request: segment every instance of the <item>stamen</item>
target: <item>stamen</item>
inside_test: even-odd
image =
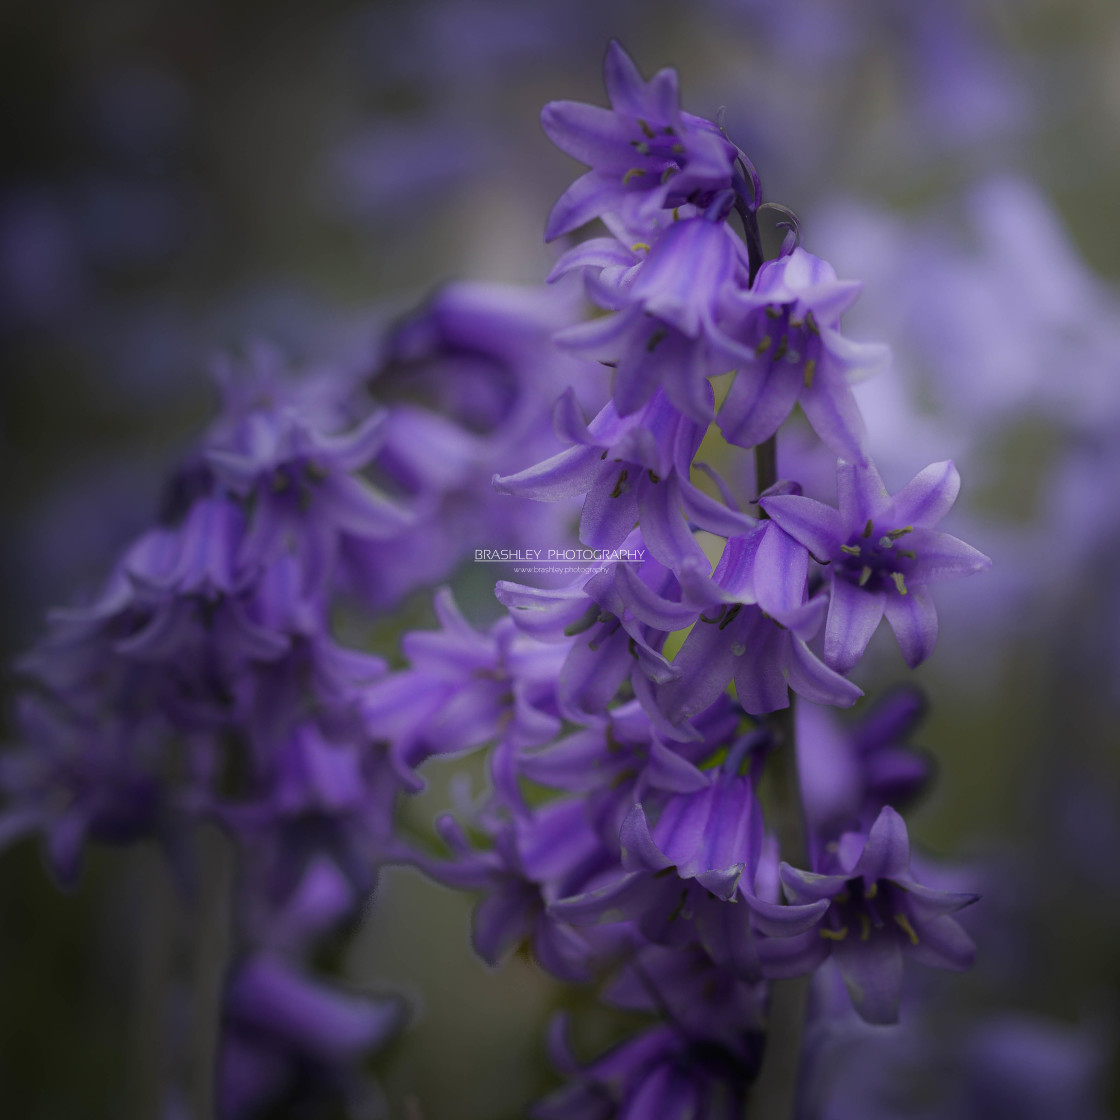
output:
[[[848,933],[848,926],[843,926],[838,930],[834,930],[826,928],[820,928],[819,933],[820,937],[828,940],[841,941],[847,937]]]
[[[859,546],[849,545],[845,544],[840,546],[840,550],[847,555],[856,556],[861,556],[861,550]]]
[[[650,482],[654,484],[658,484],[661,480],[659,476],[651,469],[648,469],[647,471]]]
[[[896,540],[912,532],[914,528],[911,524],[902,528],[896,529],[889,531],[887,535],[893,540]]]
[[[905,581],[904,574],[896,571],[891,573],[891,577],[900,595],[905,596],[908,592]]]
[[[877,880],[864,890],[864,897],[867,899],[873,899],[877,896],[879,889],[879,884]]]
[[[650,149],[647,142],[632,139],[631,144],[635,147],[638,152],[644,156],[648,156],[650,153]]]
[[[894,920],[907,935],[913,945],[919,945],[919,937],[908,918],[904,913],[897,913],[893,916]]]
[[[899,550],[897,555],[904,557],[911,560],[916,559],[916,552],[913,550]]]
[[[648,252],[650,249],[650,244],[640,241],[635,243],[631,246],[631,250],[635,252],[642,251]]]
[[[671,150],[672,153],[677,155],[684,154],[686,150],[684,145],[678,142],[672,145]]]
[[[864,587],[870,580],[872,573],[872,568],[865,565],[862,569],[859,577],[858,584],[860,587]]]
[[[868,519],[863,531],[862,536],[869,539],[873,533],[873,523],[871,519]]]
[[[667,182],[672,175],[676,174],[679,168],[672,166],[668,166],[663,171],[660,178],[660,182],[662,185]]]
[[[655,137],[655,133],[648,123],[644,119],[638,118],[638,123],[643,133],[648,139],[652,139]]]
[[[631,168],[627,170],[622,179],[622,184],[627,185],[632,179],[643,176],[647,173],[644,168]]]
[[[805,362],[804,369],[804,385],[806,389],[811,388],[815,375],[816,363],[816,359],[809,359]]]
[[[760,356],[766,352],[771,347],[773,340],[771,336],[765,335],[756,347],[754,352],[756,357]]]
[[[783,335],[774,354],[774,360],[776,361],[782,358],[786,353],[788,349],[788,335]]]
[[[735,619],[742,608],[742,604],[734,604],[719,624],[719,629],[723,630]]]
[[[659,328],[653,332],[648,341],[646,346],[647,352],[652,353],[661,342],[667,337],[668,331],[664,328]]]
[[[628,475],[628,470],[624,468],[620,473],[615,487],[609,495],[612,498],[617,498],[629,488],[625,486]]]
[[[859,915],[861,924],[860,941],[869,941],[871,930],[871,924],[869,915],[862,913]]]

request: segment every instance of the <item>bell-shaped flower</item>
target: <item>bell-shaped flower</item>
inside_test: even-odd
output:
[[[889,495],[873,463],[840,462],[837,474],[838,510],[798,494],[774,494],[759,501],[772,519],[829,569],[831,590],[824,640],[824,660],[842,673],[857,664],[884,613],[898,640],[907,663],[912,669],[928,657],[937,640],[938,620],[929,584],[989,569],[991,561],[971,546],[933,528],[951,508],[959,491],[960,477],[952,462],[935,463],[923,470],[895,496]]]
[[[612,40],[606,55],[603,72],[611,109],[567,101],[550,102],[541,113],[542,126],[551,140],[564,152],[592,168],[572,185],[554,206],[545,231],[549,241],[573,230],[597,217],[624,209],[630,195],[640,195],[648,210],[694,202],[704,205],[715,194],[731,187],[737,150],[723,137],[714,123],[680,111],[676,72],[662,69],[647,84],[622,46]]]
[[[577,266],[589,269],[588,291],[593,300],[613,313],[558,333],[557,343],[614,367],[612,398],[619,416],[627,416],[644,406],[660,387],[674,407],[694,421],[705,424],[713,418],[713,404],[707,378],[727,372],[752,353],[730,340],[719,325],[721,312],[737,282],[745,286],[749,267],[743,246],[724,221],[700,216],[673,221],[649,246],[637,241],[628,251],[623,244],[594,241],[598,253],[581,244],[558,262],[553,278]],[[630,268],[618,267],[628,255],[633,262]],[[601,265],[595,282],[589,268]]]
[[[829,904],[818,931],[822,942],[839,967],[856,1011],[869,1023],[897,1022],[904,955],[937,969],[964,970],[971,966],[976,948],[968,935],[950,915],[977,900],[974,894],[940,891],[922,885],[911,877],[909,836],[901,816],[887,805],[866,835],[846,832],[834,849],[826,849],[821,872],[802,871],[783,863],[780,877],[790,902],[801,905],[826,900]]]
[[[519,473],[495,478],[494,485],[503,492],[549,502],[586,494],[580,520],[580,540],[591,549],[617,549],[640,520],[642,536],[653,556],[674,572],[690,561],[707,566],[702,549],[694,538],[689,523],[723,536],[746,530],[753,519],[712,499],[689,480],[690,467],[707,428],[679,412],[660,389],[643,408],[623,418],[611,402],[587,425],[570,392],[557,401],[555,421],[558,433],[574,445],[567,450]]]
[[[826,605],[821,598],[807,599],[808,554],[805,547],[771,521],[760,521],[749,532],[729,539],[710,580],[697,571],[686,572],[685,585],[691,601],[707,597],[713,609],[701,615],[672,662],[676,675],[659,689],[658,701],[667,718],[680,722],[706,709],[734,680],[739,701],[750,714],[762,714],[789,706],[789,688],[814,702],[848,708],[863,692],[821,662],[807,645],[820,627]]]
[[[840,315],[854,303],[861,286],[858,282],[838,280],[831,266],[798,247],[789,254],[763,264],[750,291],[739,291],[733,298],[737,309],[725,322],[725,330],[751,358],[739,364],[739,370],[719,412],[719,424],[727,440],[742,447],[754,447],[772,436],[798,403],[819,437],[840,458],[864,460],[867,434],[849,382],[877,371],[889,361],[889,351],[882,345],[854,343],[839,334]]]

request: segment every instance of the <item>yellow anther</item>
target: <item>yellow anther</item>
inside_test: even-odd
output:
[[[828,940],[841,941],[847,937],[848,931],[848,926],[843,926],[838,930],[834,930],[826,928],[822,928],[818,931],[821,937]]]
[[[898,572],[892,572],[891,577],[900,595],[905,596],[908,592],[905,581],[904,573]]]
[[[873,523],[871,519],[868,519],[863,530],[862,536],[869,539],[873,533]]]
[[[861,555],[861,550],[859,546],[849,545],[845,544],[840,546],[840,550],[847,555],[857,556]]]
[[[639,118],[638,123],[643,133],[647,138],[652,139],[655,137],[655,133],[648,123],[644,120]]]
[[[907,935],[913,945],[919,944],[919,938],[908,918],[904,913],[897,913],[893,916],[894,920]]]
[[[644,251],[648,252],[650,249],[650,245],[644,242],[638,241],[631,246],[632,251],[636,252],[640,251]]]
[[[773,341],[770,335],[765,335],[755,348],[755,355],[760,356],[766,352],[771,346]]]
[[[861,931],[860,936],[860,941],[869,941],[871,930],[871,925],[870,918],[865,914],[860,914]]]
[[[641,168],[629,168],[622,178],[623,185],[627,185],[632,179],[645,175],[646,173],[645,169]]]
[[[808,359],[804,364],[804,385],[806,389],[811,388],[815,375],[816,363],[815,359]]]
[[[867,887],[864,893],[864,897],[868,899],[873,899],[877,896],[879,887],[878,881],[874,881],[869,887]]]
[[[864,587],[870,580],[872,573],[872,568],[865,565],[862,569],[859,577],[858,584],[860,587]]]

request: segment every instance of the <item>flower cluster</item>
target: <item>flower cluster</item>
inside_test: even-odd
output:
[[[217,822],[235,849],[234,956],[223,969],[216,1114],[249,1120],[281,1101],[366,1113],[374,1092],[354,1067],[400,1028],[400,1000],[346,989],[314,968],[316,947],[358,912],[386,862],[415,866],[440,883],[477,894],[472,944],[490,965],[522,947],[558,982],[598,985],[603,1005],[625,1013],[632,1032],[601,1055],[581,1059],[560,1016],[549,1047],[564,1084],[534,1106],[539,1120],[744,1116],[793,1107],[794,1087],[763,1089],[780,1048],[787,981],[815,976],[810,1040],[847,1015],[876,1026],[899,1020],[907,961],[949,971],[969,968],[975,947],[956,915],[977,898],[915,862],[901,810],[928,785],[930,763],[908,743],[923,704],[908,688],[848,721],[832,714],[864,696],[855,673],[884,617],[911,669],[931,656],[938,636],[934,585],[987,569],[987,557],[939,528],[961,487],[953,462],[933,462],[892,495],[877,470],[852,383],[886,366],[886,347],[849,340],[840,323],[861,289],[801,247],[796,221],[774,259],[763,259],[761,179],[720,125],[683,111],[672,70],[646,81],[617,43],[604,67],[610,108],[555,102],[542,115],[548,137],[589,168],[555,204],[545,234],[552,241],[599,219],[609,235],[565,247],[544,293],[458,283],[388,328],[369,367],[291,380],[263,349],[245,370],[221,367],[222,415],[172,480],[161,522],[132,543],[92,602],[57,614],[22,668],[30,684],[17,713],[25,748],[0,761],[0,842],[37,831],[60,880],[74,881],[86,842],[158,841],[187,890],[199,887],[194,845],[200,822]],[[445,588],[433,601],[438,629],[407,632],[398,670],[372,649],[342,641],[333,620],[344,601],[386,622],[411,593],[448,578],[475,546],[506,555],[570,531],[577,518],[579,541],[596,559],[567,584],[498,581],[499,621],[476,627]],[[423,787],[426,762],[475,751],[485,758],[489,790],[437,821],[434,847],[393,828],[398,799]],[[815,484],[807,440],[834,465],[835,502]],[[834,1073],[824,1043],[806,1049],[811,1088]],[[601,315],[577,323],[569,290],[578,283]]]
[[[960,477],[950,462],[929,465],[892,497],[874,467],[850,382],[884,364],[885,348],[848,341],[839,324],[860,290],[789,238],[774,261],[761,260],[761,190],[755,169],[714,124],[681,112],[671,71],[645,82],[620,47],[613,43],[605,61],[610,110],[560,102],[544,109],[545,130],[560,147],[592,167],[556,204],[546,235],[554,238],[598,217],[612,234],[568,249],[553,274],[582,273],[589,296],[607,315],[558,333],[556,342],[614,368],[610,399],[590,422],[569,392],[556,401],[553,425],[570,448],[494,482],[500,493],[546,502],[582,498],[578,535],[584,545],[628,558],[595,563],[568,585],[543,589],[502,580],[495,592],[509,613],[487,631],[473,630],[443,597],[440,632],[406,637],[410,668],[383,677],[372,693],[400,765],[413,766],[439,751],[487,750],[492,789],[461,822],[446,816],[437,825],[447,853],[414,852],[411,859],[441,882],[480,892],[473,938],[488,962],[520,943],[558,980],[599,980],[607,1005],[650,1013],[650,1027],[584,1066],[557,1034],[555,1062],[571,1083],[538,1105],[539,1117],[739,1116],[764,1063],[778,982],[836,962],[857,1013],[871,1023],[896,1021],[906,958],[944,970],[969,967],[973,944],[953,915],[976,896],[925,885],[912,873],[907,828],[895,808],[923,786],[928,768],[903,742],[918,709],[911,693],[897,696],[855,728],[834,728],[820,707],[851,708],[863,692],[850,678],[884,614],[911,668],[930,656],[938,633],[931,585],[988,568],[983,554],[934,528],[956,500]],[[797,406],[836,461],[837,506],[806,495],[795,469],[778,478],[775,435]],[[720,475],[696,460],[711,431],[755,453],[754,509],[741,507]],[[795,750],[803,765],[845,775],[846,785],[806,780],[801,801]],[[737,239],[728,220],[734,213],[747,234]],[[792,692],[805,701],[791,720]]]

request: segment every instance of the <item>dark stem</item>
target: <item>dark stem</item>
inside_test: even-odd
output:
[[[230,957],[234,875],[234,853],[227,837],[215,828],[204,827],[198,836],[200,881],[196,900],[191,1026],[189,1045],[189,1088],[191,1113],[196,1120],[210,1120],[217,1115],[216,1073],[219,1053],[226,973]]]
[[[761,1073],[750,1095],[750,1115],[764,1117],[768,1120],[795,1120],[803,1030],[809,985],[808,976],[771,982],[766,1045]],[[767,723],[774,737],[775,747],[767,761],[764,779],[769,787],[769,821],[777,837],[782,859],[796,867],[808,869],[808,845],[796,748],[794,718],[794,698],[791,693],[789,706],[767,716]],[[776,435],[754,448],[757,488],[761,494],[778,479]]]

